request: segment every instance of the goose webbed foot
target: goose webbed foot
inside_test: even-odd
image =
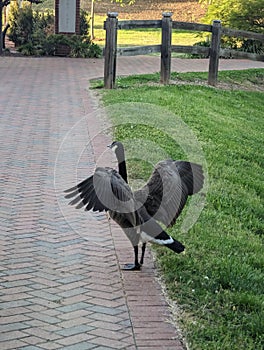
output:
[[[134,246],[135,263],[133,264],[125,264],[122,270],[129,271],[140,271],[144,261],[144,256],[146,247],[146,243],[145,242],[142,246],[142,253],[140,261],[140,264],[138,261],[138,246]]]
[[[139,264],[135,265],[137,264],[125,264],[123,268],[122,269],[122,270],[127,271],[137,271],[141,270],[141,265]]]

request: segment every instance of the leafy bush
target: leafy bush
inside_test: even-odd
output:
[[[48,36],[47,36],[46,40],[43,42],[43,46],[44,54],[49,55],[55,55],[57,50],[60,46],[66,46],[70,47],[70,41],[68,36],[61,34],[53,34]]]
[[[26,56],[29,56],[36,55],[36,49],[33,44],[32,42],[28,42],[28,43],[21,45],[18,49],[19,52]]]
[[[17,2],[11,2],[10,7],[9,21],[10,27],[8,33],[10,40],[14,42],[16,47],[17,46],[27,43],[30,40],[33,29],[33,13],[31,7],[23,3],[23,7],[20,9]]]
[[[193,45],[195,46],[210,47],[210,42],[207,38],[207,40],[203,40],[199,42],[197,42]],[[209,55],[197,54],[192,54],[191,57],[194,58],[209,58]]]
[[[264,13],[263,0],[211,0],[206,15],[204,19],[206,23],[210,23],[215,19],[220,19],[223,26],[241,30],[251,31],[259,33],[264,33]],[[230,48],[240,49],[255,53],[264,53],[264,48],[263,43],[256,41],[245,39],[226,37],[222,37],[222,43],[223,45]],[[208,2],[205,0],[200,0],[200,2]]]
[[[23,2],[22,8],[19,8],[17,2],[12,2],[10,6],[9,22],[10,26],[8,33],[9,39],[14,42],[16,46],[27,44],[31,42],[35,43],[36,42],[40,43],[45,39],[47,34],[46,31],[49,27],[53,25],[54,21],[54,16],[49,11],[45,13],[33,12],[31,7],[28,2]]]
[[[70,36],[65,35],[61,34],[53,34],[48,36],[40,43],[35,43],[31,42],[21,45],[18,50],[23,54],[28,55],[46,55],[53,56],[57,53],[60,48],[68,48],[69,54],[70,57],[81,58],[97,58],[101,56],[102,52],[99,46],[95,44],[90,41],[89,37],[76,35]]]
[[[89,26],[88,21],[88,15],[86,11],[81,11],[81,35],[75,35],[69,36],[61,34],[54,34],[54,16],[50,11],[42,12],[33,12],[31,6],[25,2],[22,8],[18,8],[17,2],[12,3],[9,19],[10,25],[9,34],[9,38],[18,46],[21,53],[27,55],[55,55],[57,51],[60,47],[68,47],[69,56],[74,57],[80,57],[84,58],[89,57],[101,57],[101,50],[99,46],[91,42],[90,37],[87,35]]]
[[[101,50],[97,44],[92,43],[89,37],[75,35],[70,38],[70,49],[71,47],[70,56],[73,57],[79,57],[83,58],[90,57],[92,58],[101,56]]]
[[[264,52],[264,47],[263,43],[262,43],[258,41],[249,39],[245,39],[242,44],[240,48],[242,50],[248,52],[252,52],[258,54],[263,54]]]
[[[80,15],[80,35],[88,35],[89,29],[89,16],[88,12],[82,9],[81,8]]]
[[[102,56],[102,51],[100,47],[96,44],[92,42],[91,43],[89,49],[89,56],[87,57],[94,58],[98,58]]]

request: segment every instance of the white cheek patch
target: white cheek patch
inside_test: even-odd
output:
[[[152,237],[145,232],[142,231],[141,234],[141,239],[143,243],[150,242],[155,243],[160,245],[164,245],[171,244],[175,241],[174,240],[171,236],[169,239],[165,240],[156,239],[153,237]]]
[[[115,145],[111,148],[113,152],[115,152],[118,146],[116,145]]]

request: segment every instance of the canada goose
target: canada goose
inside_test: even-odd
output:
[[[109,147],[115,152],[118,162],[118,168],[119,172],[109,167],[97,167],[93,175],[89,177],[75,186],[65,191],[67,194],[64,198],[75,198],[68,204],[75,205],[77,209],[85,207],[85,210],[101,211],[105,211],[109,212],[110,217],[119,224],[133,245],[135,259],[134,264],[125,264],[124,270],[139,270],[144,261],[144,255],[147,241],[163,245],[177,253],[181,253],[185,249],[184,245],[167,234],[157,222],[158,220],[167,227],[173,226],[181,212],[187,200],[188,196],[196,193],[202,188],[204,180],[202,168],[200,165],[184,161],[165,160],[157,163],[147,183],[139,190],[132,192],[127,182],[127,174],[124,148],[121,142],[115,141]],[[138,258],[138,247],[140,240],[142,243],[142,254],[140,260]]]

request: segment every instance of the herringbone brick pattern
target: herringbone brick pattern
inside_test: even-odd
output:
[[[21,349],[25,350],[54,349],[80,350],[85,349],[145,349],[184,349],[175,326],[167,322],[171,315],[155,278],[154,267],[150,253],[147,254],[146,265],[140,273],[122,273],[119,266],[132,256],[132,249],[120,229],[108,221],[105,214],[93,215],[75,210],[67,205],[63,197],[63,190],[75,184],[77,180],[89,175],[98,161],[113,162],[104,151],[110,137],[100,131],[106,122],[93,113],[98,103],[87,89],[90,78],[103,76],[103,60],[85,60],[57,58],[21,58],[8,57],[1,58],[0,75],[1,157],[1,212],[0,255],[0,349]],[[141,57],[128,63],[128,59],[119,60],[118,74],[158,71],[158,61]],[[205,60],[202,70],[207,69]]]

